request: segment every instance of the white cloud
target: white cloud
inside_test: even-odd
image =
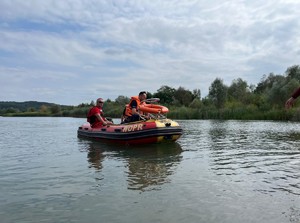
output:
[[[222,78],[226,84],[230,84],[233,79],[242,78],[250,84],[257,84],[263,75],[270,72],[283,73],[287,67],[299,63],[300,2],[296,1],[243,1],[239,0],[227,1],[182,0],[154,1],[147,0],[131,1],[116,0],[112,1],[97,1],[73,0],[65,1],[1,0],[0,5],[0,78],[1,88],[0,100],[39,100],[67,104],[77,104],[94,100],[99,97],[114,99],[119,95],[130,96],[144,89],[154,93],[162,84],[177,88],[182,86],[190,90],[200,89],[203,97],[207,92],[210,84],[217,77]],[[17,80],[23,80],[24,89],[36,89],[31,92],[23,90],[25,94],[13,94],[21,89]],[[61,91],[62,85],[67,91]]]

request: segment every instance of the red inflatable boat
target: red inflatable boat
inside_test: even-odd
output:
[[[78,128],[78,136],[92,139],[100,141],[112,142],[117,143],[128,144],[143,144],[161,142],[172,141],[176,141],[182,134],[182,129],[177,122],[171,120],[164,117],[162,118],[153,118],[149,120],[130,123],[122,124],[116,124],[104,126],[100,128],[91,128],[89,123],[84,124]]]

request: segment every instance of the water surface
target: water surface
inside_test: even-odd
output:
[[[238,121],[188,120],[178,120],[184,130],[184,135],[175,143],[128,147],[105,144],[77,138],[77,128],[86,120],[69,118],[8,118],[0,117],[0,210],[1,222],[9,223],[22,222],[163,222],[267,222],[274,223],[293,222],[300,223],[300,123],[284,122]]]

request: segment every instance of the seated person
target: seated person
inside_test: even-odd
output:
[[[104,125],[113,124],[113,123],[107,120],[104,116],[104,114],[102,110],[104,102],[105,101],[101,98],[98,98],[96,104],[96,106],[92,107],[89,111],[87,116],[87,120],[91,125],[92,128],[99,128]]]
[[[121,119],[121,123],[125,123],[139,121],[145,119],[140,116],[142,116],[142,112],[139,111],[139,107],[142,103],[143,104],[147,97],[147,95],[145,91],[141,91],[138,96],[135,96],[131,97],[131,99],[128,105],[127,104],[124,110]]]

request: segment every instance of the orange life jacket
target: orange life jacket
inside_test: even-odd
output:
[[[127,104],[125,108],[124,115],[128,117],[131,116],[132,116],[132,107],[130,105],[133,100],[135,100],[137,103],[137,112],[139,109],[140,104],[141,106],[141,102],[138,96],[133,96],[130,101],[129,104]]]

